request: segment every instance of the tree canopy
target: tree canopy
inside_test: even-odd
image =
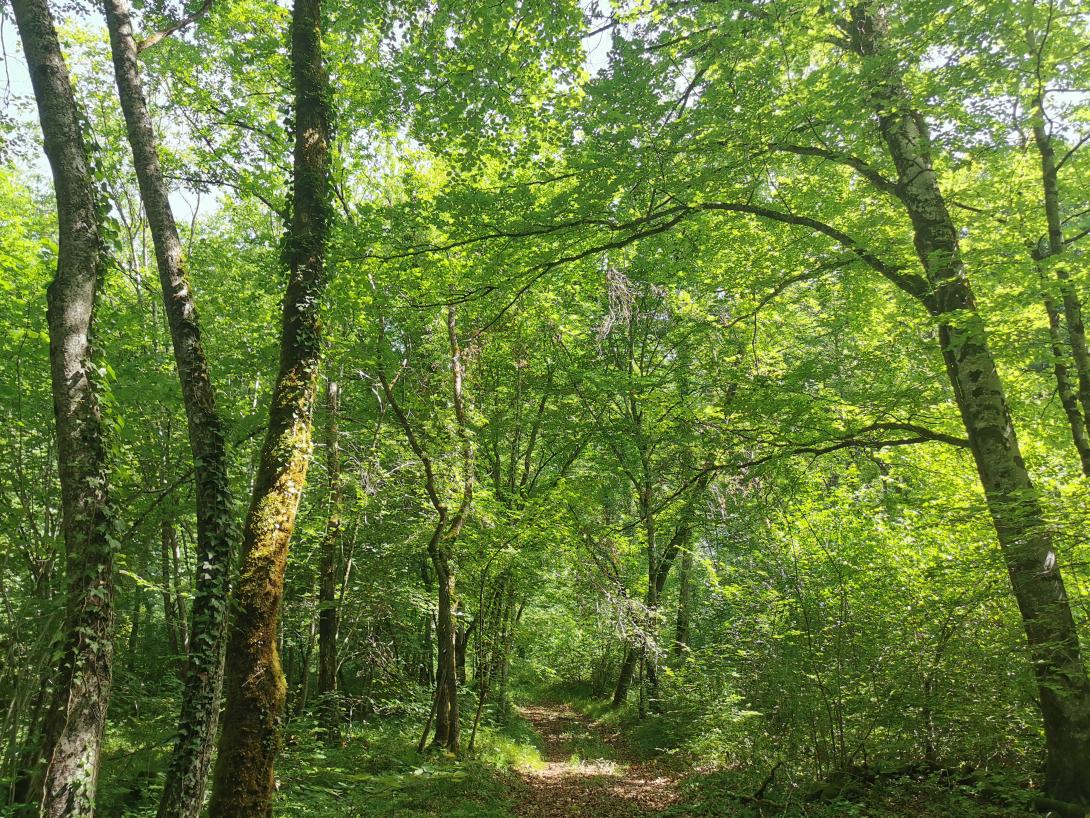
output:
[[[517,815],[1082,815],[1090,810],[1090,352],[1082,313],[1090,279],[1090,13],[1085,0],[640,0],[501,0],[497,3],[220,0],[14,0],[0,7],[6,73],[0,124],[0,813],[18,816]]]

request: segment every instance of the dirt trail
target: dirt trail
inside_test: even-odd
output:
[[[677,799],[677,775],[654,761],[639,760],[627,749],[619,736],[595,725],[566,705],[535,705],[521,708],[521,713],[542,737],[545,768],[520,772],[527,787],[516,812],[523,818],[616,818],[659,814]]]

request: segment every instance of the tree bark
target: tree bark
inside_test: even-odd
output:
[[[325,283],[324,262],[329,218],[330,134],[329,86],[321,52],[322,0],[296,0],[292,13],[291,52],[295,96],[294,199],[286,251],[290,274],[283,305],[279,371],[271,402],[268,425],[243,533],[240,575],[234,599],[235,618],[228,646],[226,669],[226,705],[209,812],[219,818],[264,818],[270,814],[274,787],[274,763],[279,747],[278,731],[285,703],[285,684],[275,643],[288,549],[311,455],[311,419],[321,351],[320,302]]]
[[[319,585],[319,648],[318,693],[321,698],[321,719],[327,742],[339,741],[340,708],[337,698],[337,644],[338,632],[337,581],[340,565],[340,548],[342,505],[340,455],[338,433],[339,386],[331,379],[327,386],[326,398],[327,420],[326,449],[329,495],[329,507],[326,531],[322,545]]]
[[[466,656],[469,637],[469,633],[462,623],[458,623],[455,632],[455,648],[457,676],[458,683],[463,685],[467,682],[466,663]]]
[[[438,581],[438,614],[436,634],[438,645],[438,665],[436,673],[439,680],[436,696],[435,730],[432,741],[433,746],[445,748],[457,753],[460,746],[460,719],[459,721],[456,634],[454,611],[455,583],[445,551],[437,538],[433,538],[433,544],[429,548]]]
[[[457,541],[467,519],[472,503],[475,480],[475,463],[473,442],[470,436],[464,394],[465,364],[456,329],[456,307],[451,303],[447,308],[447,327],[450,346],[452,378],[452,395],[462,462],[462,495],[456,513],[451,517],[447,506],[442,500],[433,462],[396,397],[383,367],[380,353],[378,376],[386,399],[405,435],[410,447],[420,460],[425,474],[425,490],[437,516],[436,526],[427,547],[438,584],[438,607],[436,635],[438,645],[437,686],[435,701],[435,732],[432,745],[445,747],[456,754],[460,748],[460,730],[457,691],[457,640],[455,620],[455,578],[450,565],[450,549]],[[385,326],[380,323],[380,344]]]
[[[419,671],[420,683],[429,687],[433,686],[436,678],[434,669],[433,658],[434,649],[433,644],[433,616],[430,610],[426,610],[423,615],[423,632],[420,667]],[[428,567],[428,557],[421,555],[420,570],[423,587],[426,594],[430,596],[432,589],[431,577]]]
[[[142,589],[137,588],[134,593],[134,597],[130,631],[128,643],[126,668],[131,673],[135,668],[136,656],[138,651],[143,609],[143,598]]]
[[[684,659],[688,652],[690,639],[690,612],[692,593],[691,586],[694,560],[692,549],[687,547],[682,554],[682,558],[679,568],[679,580],[678,603],[674,644],[674,652],[677,659]]]
[[[220,706],[225,643],[229,562],[235,537],[234,513],[229,489],[224,426],[217,410],[191,287],[184,267],[182,247],[159,162],[157,142],[141,82],[128,0],[104,0],[116,82],[144,209],[148,219],[186,415],[195,471],[197,531],[197,565],[183,695],[177,734],[157,818],[195,818],[201,810]],[[178,623],[185,619],[184,609],[175,610]]]
[[[867,3],[852,6],[851,43],[867,64],[863,82],[876,112],[880,133],[898,173],[897,192],[913,224],[915,246],[929,285],[921,298],[938,321],[943,355],[1024,624],[1036,674],[1047,748],[1046,786],[1052,795],[1067,801],[1090,800],[1090,683],[1081,657],[1079,641],[1051,536],[1034,486],[1024,464],[1003,389],[960,254],[957,229],[950,216],[931,163],[927,125],[922,116],[910,106],[895,58],[881,47],[882,20]]]
[[[634,644],[629,644],[626,648],[625,654],[618,677],[618,681],[615,689],[612,703],[612,707],[619,707],[625,703],[630,689],[639,655],[639,650]]]
[[[30,74],[56,194],[59,243],[57,271],[47,293],[51,378],[56,422],[63,534],[67,558],[67,592],[63,657],[43,731],[40,758],[44,763],[34,778],[43,817],[92,815],[101,744],[112,680],[114,599],[112,533],[114,521],[109,498],[107,458],[91,343],[95,297],[103,271],[104,254],[100,212],[72,85],[46,0],[13,0],[13,7]]]
[[[172,653],[176,657],[184,657],[186,650],[182,640],[180,624],[185,614],[179,611],[180,598],[176,593],[177,576],[174,567],[174,550],[177,546],[177,538],[171,521],[165,516],[160,524],[161,593],[164,612],[164,621]]]

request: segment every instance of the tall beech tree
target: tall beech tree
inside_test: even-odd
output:
[[[329,229],[331,94],[322,53],[322,0],[298,0],[293,7],[290,38],[294,98],[293,197],[284,253],[290,273],[284,296],[279,368],[270,405],[268,428],[258,464],[251,504],[244,526],[238,584],[233,597],[233,618],[226,659],[226,705],[214,774],[210,814],[254,818],[271,814],[274,785],[274,763],[279,747],[279,731],[285,703],[286,687],[275,642],[288,549],[311,455],[311,420],[321,354],[320,305],[326,282],[326,246]]]
[[[198,569],[189,626],[185,681],[178,731],[158,814],[160,818],[194,818],[202,808],[220,708],[227,615],[227,586],[230,559],[237,529],[229,486],[224,426],[217,409],[191,286],[184,265],[184,254],[160,164],[156,136],[139,75],[138,50],[127,0],[105,0],[104,5],[111,44],[115,76],[143,204],[150,228],[187,421],[194,466]],[[163,543],[176,538],[164,519]],[[180,622],[186,618],[180,603],[174,613]]]
[[[67,581],[62,657],[44,724],[34,769],[28,771],[28,799],[39,799],[42,818],[93,815],[103,733],[112,682],[114,598],[114,516],[110,499],[104,424],[98,392],[104,387],[93,355],[92,332],[96,296],[107,260],[100,209],[79,110],[50,9],[44,0],[15,0],[13,7],[32,83],[56,198],[59,243],[56,274],[47,292],[50,357]]]
[[[932,165],[928,127],[923,116],[915,108],[899,74],[896,57],[883,42],[884,10],[872,3],[852,6],[848,28],[851,46],[865,66],[860,88],[875,112],[879,132],[898,174],[893,190],[912,222],[914,243],[926,278],[897,276],[897,284],[921,301],[937,320],[944,361],[961,414],[1022,617],[1033,658],[1048,750],[1047,783],[1054,796],[1071,801],[1090,800],[1090,686],[1052,537],[1033,484],[1024,464],[1004,391],[961,256],[957,228],[949,212]]]

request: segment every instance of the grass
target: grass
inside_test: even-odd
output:
[[[283,749],[277,761],[277,791],[275,814],[284,818],[365,818],[414,818],[433,815],[454,818],[510,818],[522,784],[514,770],[542,766],[537,736],[526,722],[514,715],[504,725],[490,720],[481,725],[473,758],[435,751],[416,754],[423,719],[413,714],[406,716],[386,716],[351,726],[339,746],[327,747],[319,738],[315,723],[304,719],[292,720],[286,731]],[[127,818],[154,816],[160,791],[169,743],[145,745],[139,737],[148,735],[133,718],[112,724],[99,786],[99,814]],[[463,736],[463,747],[469,743],[468,730]]]
[[[774,796],[778,801],[787,803],[783,809],[761,808],[741,802],[735,797],[737,778],[729,774],[714,773],[689,777],[685,784],[682,801],[668,812],[672,816],[700,816],[708,818],[745,818],[774,815],[786,818],[842,818],[846,816],[861,818],[895,818],[899,816],[918,818],[947,818],[954,815],[963,818],[1030,818],[1037,815],[1027,804],[1025,795],[1012,786],[1007,797],[995,797],[998,793],[985,794],[972,788],[955,786],[935,778],[905,778],[888,780],[853,791],[830,801],[806,802],[800,793],[785,798],[782,791]]]

